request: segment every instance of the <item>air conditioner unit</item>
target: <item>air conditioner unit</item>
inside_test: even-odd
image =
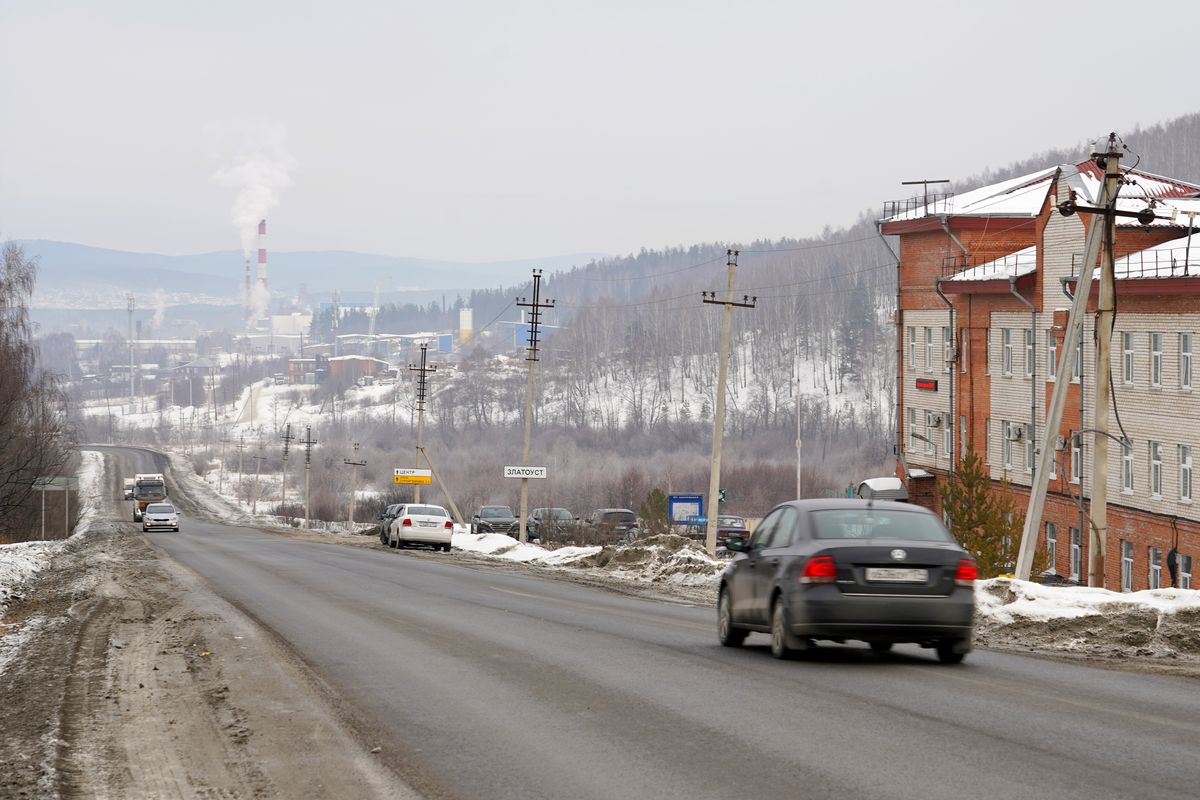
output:
[[[1016,442],[1017,441],[1021,441],[1024,437],[1024,431],[1023,427],[1015,425],[1010,425],[1007,430],[1006,435],[1007,440]]]
[[[943,415],[939,413],[929,412],[926,418],[926,423],[927,427],[938,428],[942,426],[943,422]]]

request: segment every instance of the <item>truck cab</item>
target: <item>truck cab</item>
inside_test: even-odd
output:
[[[166,499],[167,495],[164,476],[160,474],[139,474],[135,476],[133,521],[141,521],[147,505],[160,502]]]
[[[136,484],[136,479],[132,478],[127,478],[123,480],[123,500],[134,500],[134,492]]]

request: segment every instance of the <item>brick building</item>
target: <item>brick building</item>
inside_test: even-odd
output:
[[[880,231],[899,237],[898,363],[898,472],[914,500],[940,511],[937,486],[970,447],[984,456],[994,481],[1007,481],[1019,507],[1025,506],[1041,448],[1054,447],[1055,461],[1039,535],[1051,553],[1054,573],[1086,584],[1095,389],[1094,286],[1079,353],[1074,355],[1066,410],[1058,431],[1046,431],[1046,419],[1074,286],[1092,219],[1086,215],[1063,216],[1056,207],[1073,192],[1080,203],[1095,204],[1104,172],[1091,160],[1044,170],[957,196],[929,196],[888,208]],[[1131,218],[1119,217],[1116,239],[1117,312],[1111,350],[1114,388],[1109,430],[1132,443],[1109,445],[1109,515],[1104,584],[1113,589],[1137,590],[1169,585],[1166,556],[1173,546],[1179,552],[1180,585],[1191,588],[1193,565],[1200,556],[1200,507],[1194,504],[1193,459],[1200,442],[1200,403],[1193,393],[1193,354],[1200,325],[1200,234],[1190,241],[1200,207],[1200,186],[1131,169],[1123,179],[1118,208],[1137,212],[1154,201],[1159,218],[1146,226]]]

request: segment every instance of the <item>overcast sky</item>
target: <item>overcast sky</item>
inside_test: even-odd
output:
[[[809,235],[853,222],[860,212],[905,195],[900,180],[964,176],[1057,147],[1198,111],[1195,3],[1035,2],[667,2],[660,0],[413,2],[342,0],[335,2],[72,2],[5,0],[0,5],[0,100],[0,237],[58,239],[114,248],[176,254],[236,248],[243,242],[232,218],[241,180],[267,182],[252,200],[270,205],[271,247],[278,250],[336,249],[477,261],[579,252],[627,253],[645,247]],[[1117,58],[1102,68],[1099,59],[1113,45]]]

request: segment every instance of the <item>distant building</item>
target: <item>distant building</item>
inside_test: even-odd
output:
[[[357,355],[345,355],[328,358],[329,372],[329,379],[336,381],[356,382],[361,378],[369,376],[373,377],[384,373],[389,369],[389,365],[386,361],[372,357]]]

